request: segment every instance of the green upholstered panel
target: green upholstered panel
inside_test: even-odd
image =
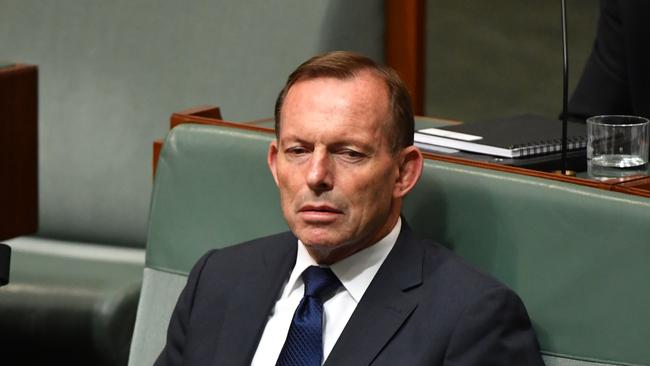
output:
[[[510,285],[522,296],[529,310],[544,351],[566,362],[573,359],[614,364],[644,364],[650,360],[650,348],[646,346],[650,335],[650,292],[646,282],[650,272],[647,262],[650,257],[650,199],[541,179],[442,162],[426,161],[422,180],[406,202],[404,213],[408,221],[420,235],[433,238],[447,245],[471,262]],[[286,228],[280,213],[276,190],[265,162],[266,149],[272,135],[213,126],[181,125],[171,132],[162,153],[152,201],[147,266],[164,271],[186,273],[197,258],[208,249],[231,244]]]
[[[587,361],[568,358],[559,357],[547,355],[543,355],[543,360],[546,366],[614,366],[615,364],[596,362]]]
[[[172,272],[187,273],[198,257],[211,248],[226,246],[271,233],[287,230],[286,224],[281,214],[277,191],[266,162],[266,152],[273,135],[226,128],[187,124],[178,126],[169,133],[161,153],[152,198],[149,233],[147,245],[147,266]]]
[[[187,276],[179,274],[170,273],[149,268],[144,269],[143,283],[131,347],[129,362],[129,366],[152,365],[164,346],[169,320],[177,299],[187,280]]]

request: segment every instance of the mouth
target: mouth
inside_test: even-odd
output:
[[[306,222],[317,223],[325,223],[333,221],[337,219],[343,212],[335,207],[325,204],[308,204],[303,206],[299,209],[298,213]]]

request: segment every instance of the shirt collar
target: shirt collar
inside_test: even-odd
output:
[[[332,270],[355,301],[358,303],[391,250],[395,244],[401,230],[401,217],[400,217],[390,233],[376,243],[330,266]],[[303,285],[301,277],[302,272],[309,266],[318,264],[309,254],[302,242],[298,239],[298,246],[296,262],[282,297],[286,297],[293,291]]]

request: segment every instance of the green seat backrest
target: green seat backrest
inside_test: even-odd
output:
[[[526,303],[538,335],[548,365],[597,365],[586,360],[617,364],[642,364],[650,360],[650,348],[646,346],[650,335],[650,295],[646,282],[650,272],[647,262],[650,257],[650,200],[637,197],[546,180],[427,159],[422,179],[406,201],[404,215],[416,232],[439,241],[515,289]],[[187,124],[177,127],[168,135],[159,162],[152,200],[144,284],[131,356],[131,365],[150,364],[162,347],[169,316],[192,264],[208,249],[230,245],[259,236],[286,230],[279,206],[277,191],[266,165],[266,152],[273,135],[223,127]]]
[[[647,282],[650,277],[650,199],[549,180],[427,160],[424,174],[414,193],[409,196],[404,212],[414,228],[422,236],[434,238],[452,248],[455,252],[513,288],[524,300],[536,330],[543,352],[554,355],[604,361],[616,364],[650,364],[650,287]]]

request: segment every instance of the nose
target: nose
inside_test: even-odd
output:
[[[331,190],[333,185],[333,175],[330,158],[326,151],[315,151],[312,156],[309,166],[306,179],[308,185],[312,191],[318,193]]]

